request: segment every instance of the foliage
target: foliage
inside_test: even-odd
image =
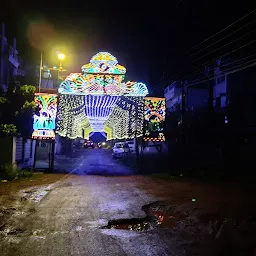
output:
[[[32,116],[36,106],[34,102],[34,94],[36,90],[36,87],[32,85],[25,85],[19,86],[19,84],[14,81],[9,83],[7,92],[0,97],[0,110],[1,120],[0,120],[3,125],[1,127],[1,135],[14,135],[18,134],[26,138],[31,136],[32,132]]]
[[[17,127],[15,125],[11,124],[1,124],[0,127],[0,133],[3,134],[9,135],[13,135],[17,133]]]
[[[17,178],[18,178],[18,176],[19,168],[15,165],[11,163],[7,163],[1,166],[1,178],[7,180],[13,180]]]
[[[22,178],[31,177],[33,174],[32,170],[22,170],[24,169],[18,171],[18,178]]]
[[[7,102],[7,98],[4,97],[0,97],[0,104],[3,104]]]
[[[24,86],[20,86],[19,91],[20,89],[20,93],[24,96],[34,94],[36,90],[36,87],[31,85],[22,85]]]
[[[26,100],[22,107],[21,108],[21,112],[23,112],[27,110],[34,110],[36,107],[36,105],[34,101],[29,102],[29,101]]]
[[[24,169],[25,170],[18,168],[15,164],[9,163],[5,163],[7,164],[3,164],[0,168],[0,175],[1,179],[7,180],[10,181],[16,179],[22,178],[31,177],[33,174],[32,170],[28,170]]]

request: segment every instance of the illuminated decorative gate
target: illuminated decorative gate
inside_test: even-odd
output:
[[[146,85],[140,82],[123,82],[126,71],[125,67],[119,65],[117,59],[109,53],[101,52],[92,57],[89,64],[82,66],[82,73],[71,73],[60,85],[58,90],[59,94],[57,121],[57,127],[56,132],[61,136],[73,139],[81,137],[88,139],[91,133],[100,132],[107,135],[107,140],[116,139],[121,139],[138,137],[143,135],[144,107],[144,97],[149,93]]]
[[[36,105],[39,110],[39,112],[33,116],[33,131],[32,138],[37,139],[55,139],[55,131],[54,133],[55,128],[57,109],[57,94],[37,93],[36,93],[34,98],[35,102]]]
[[[155,142],[158,141],[160,142],[165,141],[164,130],[164,126],[166,111],[166,105],[165,98],[147,97],[145,97],[144,102],[144,133],[143,137],[144,141],[151,141]]]

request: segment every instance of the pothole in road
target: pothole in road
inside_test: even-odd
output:
[[[9,226],[3,225],[0,229],[0,234],[4,236],[15,235],[13,236],[24,235],[22,234],[26,233],[26,231],[20,228],[18,228],[14,229],[14,228]]]
[[[142,210],[146,213],[147,216],[143,218],[121,219],[113,220],[109,221],[107,226],[101,227],[104,229],[113,229],[132,230],[142,232],[157,228],[157,227],[166,228],[171,228],[175,227],[178,222],[186,218],[185,215],[175,211],[175,207],[166,205],[164,202],[158,201],[156,202],[142,206]]]

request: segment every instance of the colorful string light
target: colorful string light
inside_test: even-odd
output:
[[[144,83],[138,82],[131,82],[125,83],[123,82],[125,75],[126,71],[125,67],[119,65],[117,59],[112,55],[106,52],[101,52],[92,57],[89,64],[82,65],[82,73],[72,73],[61,83],[59,87],[58,92],[62,94],[93,95],[109,95],[118,96],[122,95],[135,96],[145,96],[149,93],[147,87]]]
[[[33,129],[32,138],[37,139],[54,139],[55,137],[55,131],[54,133],[55,128],[57,109],[57,95],[55,94],[40,93],[36,93],[34,99],[35,102],[39,111],[39,115],[34,114],[33,119]]]
[[[82,73],[71,73],[61,84],[58,91],[60,94],[59,98],[57,128],[56,132],[61,136],[67,137],[73,139],[79,137],[89,138],[89,136],[95,132],[107,133],[107,140],[139,137],[143,135],[144,107],[144,98],[148,93],[147,87],[144,83],[127,81],[127,83],[123,82],[126,71],[125,67],[119,65],[117,59],[112,55],[106,52],[100,52],[91,58],[90,63],[82,66]]]
[[[163,141],[165,140],[163,128],[163,124],[165,120],[166,110],[166,105],[165,98],[146,97],[144,101],[144,121],[145,119],[144,125],[145,129],[144,136],[144,140],[147,141]]]

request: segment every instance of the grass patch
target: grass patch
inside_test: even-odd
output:
[[[167,173],[153,173],[149,175],[149,177],[158,179],[171,180],[176,180],[180,178],[176,176],[172,176]]]

